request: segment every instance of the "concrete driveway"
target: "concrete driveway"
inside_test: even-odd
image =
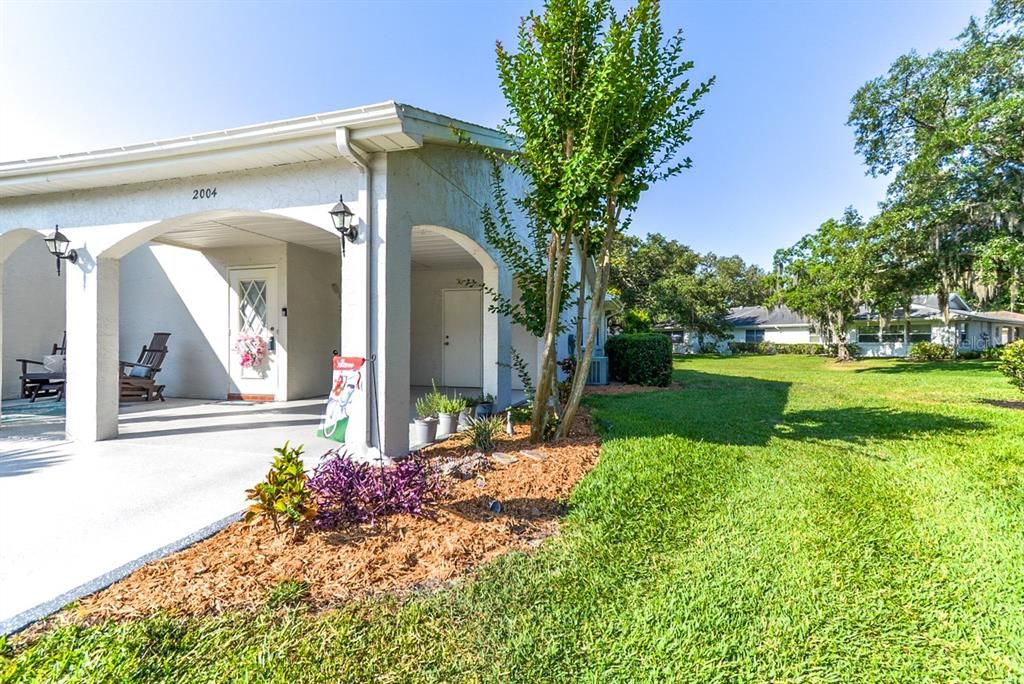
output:
[[[323,401],[311,400],[261,405],[172,399],[163,404],[122,407],[120,439],[88,445],[69,443],[63,439],[63,419],[59,414],[19,418],[16,404],[4,404],[4,423],[0,435],[0,633],[8,633],[55,608],[85,586],[168,545],[172,545],[244,509],[244,490],[263,478],[273,456],[272,449],[287,440],[306,445],[308,467],[336,443],[314,437]]]

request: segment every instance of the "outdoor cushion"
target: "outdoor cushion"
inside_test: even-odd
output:
[[[62,373],[65,369],[65,359],[64,355],[58,354],[53,355],[47,355],[43,356],[43,366],[47,371],[55,373]]]
[[[148,376],[150,369],[145,367],[139,366],[135,366],[131,368],[128,374],[129,377],[144,378]]]

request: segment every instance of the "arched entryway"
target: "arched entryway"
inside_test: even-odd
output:
[[[16,229],[0,234],[0,354],[2,381],[0,385],[0,397],[9,405],[26,403],[26,391],[39,401],[56,402],[60,400],[60,359],[45,358],[62,354],[66,312],[65,279],[58,276],[54,257],[49,254],[42,239],[48,232],[29,229]],[[31,382],[27,386],[22,383],[22,375],[52,375],[52,381]],[[48,368],[30,361],[46,362]]]
[[[413,399],[435,384],[445,391],[470,396],[489,393],[503,406],[509,403],[511,396],[509,357],[510,345],[508,319],[491,310],[492,292],[508,292],[508,278],[488,250],[466,234],[446,227],[431,225],[417,225],[412,228],[410,255],[410,380]]]
[[[340,346],[341,263],[338,235],[333,228],[277,213],[240,210],[216,210],[130,227],[97,252],[84,266],[91,272],[80,288],[70,287],[72,306],[80,299],[86,313],[69,322],[70,365],[68,431],[73,437],[109,438],[117,435],[117,414],[125,397],[120,389],[119,361],[133,361],[155,333],[169,333],[168,352],[158,376],[165,397],[218,400],[282,401],[323,395],[330,381],[331,356]],[[245,341],[262,349],[255,359],[245,359]],[[88,382],[91,368],[95,368],[95,383]]]

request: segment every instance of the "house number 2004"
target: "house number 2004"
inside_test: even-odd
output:
[[[217,190],[214,186],[214,188],[201,188],[193,190],[193,200],[204,199],[212,198],[217,196]]]

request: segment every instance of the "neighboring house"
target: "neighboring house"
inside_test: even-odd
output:
[[[927,341],[950,345],[955,343],[961,351],[976,351],[1005,344],[1024,337],[1024,315],[1010,312],[975,312],[958,296],[950,295],[950,324],[945,325],[936,295],[920,295],[913,298],[908,323],[902,310],[895,311],[886,329],[880,333],[877,313],[864,309],[856,315],[847,340],[858,345],[863,356],[872,357],[906,356],[913,342]],[[725,351],[729,342],[771,342],[779,344],[822,343],[812,323],[783,305],[772,309],[761,307],[739,307],[731,309],[724,321],[730,326],[729,335],[717,341],[719,350]],[[655,328],[671,335],[676,353],[694,353],[698,348],[696,334],[677,324],[664,324]]]
[[[398,103],[384,103],[221,131],[85,153],[0,163],[0,358],[3,362],[2,397],[17,396],[16,357],[40,357],[67,329],[67,434],[76,441],[111,439],[118,435],[118,360],[133,360],[154,331],[170,331],[169,352],[160,377],[168,396],[208,399],[285,400],[325,396],[330,387],[332,354],[375,360],[351,404],[347,443],[358,452],[377,446],[390,456],[407,452],[411,386],[437,384],[495,394],[499,407],[507,405],[519,381],[510,368],[515,347],[535,378],[540,340],[489,308],[487,295],[466,281],[481,282],[506,297],[518,298],[510,269],[484,238],[480,210],[492,200],[490,165],[483,155],[454,141],[452,126],[462,129],[478,144],[507,151],[509,142],[499,132]],[[77,251],[77,263],[64,262],[60,280],[41,239],[57,224]],[[233,343],[242,332],[259,336],[269,344],[267,362],[257,370],[243,368]],[[354,214],[356,233],[352,241],[340,237],[328,213],[341,195]],[[506,180],[511,194],[519,194],[523,181],[515,176]]]

